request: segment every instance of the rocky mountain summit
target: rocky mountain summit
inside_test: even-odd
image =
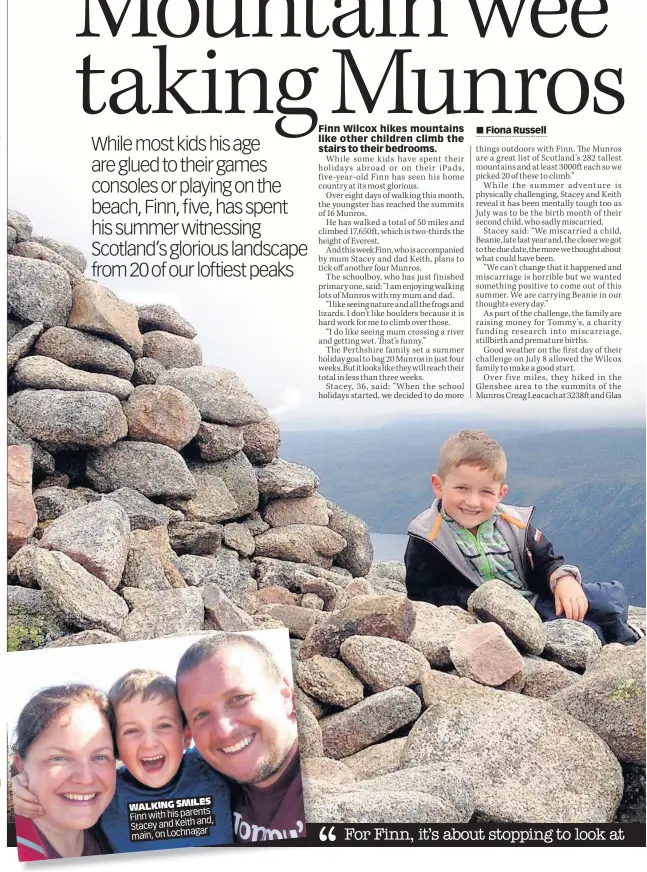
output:
[[[84,275],[86,259],[73,245],[34,235],[28,217],[10,211],[8,234],[9,377],[8,646],[10,651],[157,638],[171,635],[287,627],[291,636],[307,818],[311,822],[436,822],[499,821],[596,822],[644,819],[645,645],[603,647],[589,626],[565,620],[544,624],[522,596],[501,582],[486,582],[472,594],[468,610],[411,602],[406,598],[402,563],[374,563],[367,524],[321,496],[315,471],[279,457],[280,433],[277,423],[231,370],[204,364],[194,327],[169,305],[133,306]],[[633,620],[644,623],[644,610],[634,610]]]

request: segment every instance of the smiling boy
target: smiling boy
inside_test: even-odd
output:
[[[589,624],[602,641],[632,644],[640,635],[627,624],[628,602],[623,586],[618,582],[582,584],[580,569],[565,562],[542,533],[530,523],[534,509],[502,505],[508,488],[505,483],[507,460],[501,446],[481,430],[463,430],[449,438],[440,449],[437,471],[430,479],[436,499],[431,507],[416,517],[408,527],[409,539],[405,555],[407,596],[411,599],[425,601],[438,605],[457,605],[466,609],[469,596],[484,581],[499,579],[530,600],[544,622],[563,617]]]
[[[191,742],[191,734],[178,703],[175,682],[169,677],[151,670],[134,669],[127,673],[112,686],[108,694],[114,714],[116,744],[124,769],[118,774],[115,798],[101,819],[101,827],[116,851],[124,851],[229,844],[233,843],[229,790],[224,780],[197,754],[184,754]],[[206,796],[211,798],[208,808],[213,820],[213,826],[196,826],[192,819],[166,814],[170,824],[165,829],[166,839],[144,839],[132,841],[128,818],[128,806],[133,803],[152,803]]]

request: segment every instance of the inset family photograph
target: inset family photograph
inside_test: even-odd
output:
[[[115,853],[296,839],[306,834],[289,640],[286,628],[244,633],[210,632],[197,636],[84,647],[81,656],[75,647],[10,655],[8,663],[20,656],[20,669],[9,669],[9,759],[11,775],[10,818],[13,813],[19,861],[42,860]]]

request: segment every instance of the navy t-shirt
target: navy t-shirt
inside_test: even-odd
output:
[[[229,787],[223,778],[217,773],[196,753],[190,752],[184,754],[178,773],[162,788],[150,788],[139,782],[123,767],[117,772],[117,784],[114,798],[100,819],[101,829],[115,852],[125,852],[233,844],[232,819]]]

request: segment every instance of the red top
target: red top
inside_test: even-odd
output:
[[[40,834],[32,821],[16,815],[15,820],[18,857],[20,862],[39,860],[50,859]]]

